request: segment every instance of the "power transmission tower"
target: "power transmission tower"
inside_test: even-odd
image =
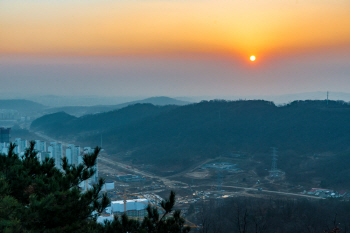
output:
[[[328,104],[329,96],[329,92],[327,90],[327,106]]]
[[[277,178],[281,175],[281,171],[277,169],[277,157],[278,157],[277,153],[277,149],[274,147],[271,149],[273,150],[272,157],[272,163],[270,173],[270,177],[273,178]]]

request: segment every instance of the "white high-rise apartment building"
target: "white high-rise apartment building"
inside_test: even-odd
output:
[[[44,141],[42,141],[40,145],[40,150],[44,152],[46,152],[46,142]]]
[[[48,152],[51,152],[51,157],[55,159],[55,164],[56,168],[61,169],[61,160],[63,156],[62,153],[62,144],[60,143],[55,142],[51,142],[49,147],[48,148]]]
[[[78,159],[80,155],[81,151],[79,146],[75,146],[73,150],[72,161],[73,164],[78,165]]]
[[[40,151],[40,140],[35,140],[35,144],[34,148],[36,151]]]
[[[15,142],[16,146],[17,145],[15,149],[15,154],[16,152],[19,156],[25,152],[25,151],[28,147],[28,141],[26,140],[21,140],[21,138],[16,138],[14,142]]]
[[[22,152],[21,149],[21,138],[16,138],[14,142],[16,144],[15,151],[16,154],[20,154]]]
[[[78,146],[73,145],[75,144],[69,144],[67,147],[66,152],[66,156],[68,160],[68,163],[71,164],[78,165],[78,158],[80,155],[80,147]]]
[[[67,158],[68,164],[73,164],[72,160],[72,156],[73,152],[72,148],[68,146],[68,148],[66,148],[66,153],[65,157]]]
[[[46,142],[38,140],[35,140],[35,145],[34,149],[38,151],[46,152]]]
[[[20,152],[21,154],[23,151],[23,154],[28,147],[28,141],[26,140],[21,140],[20,143]]]

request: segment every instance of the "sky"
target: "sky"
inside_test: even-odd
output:
[[[135,96],[177,96],[276,95],[317,91],[327,91],[350,92],[350,0],[344,0],[117,0],[0,0],[0,78],[1,94],[24,95],[66,95]],[[248,59],[252,55],[256,55],[256,61],[252,62]]]

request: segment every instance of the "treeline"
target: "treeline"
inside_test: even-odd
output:
[[[333,199],[321,200],[291,199],[279,199],[273,198],[269,199],[257,198],[246,198],[240,197],[222,200],[213,200],[202,205],[196,206],[197,212],[191,216],[191,219],[202,226],[198,231],[202,233],[224,233],[228,232],[239,233],[248,233],[253,232],[257,233],[274,232],[284,233],[307,232],[338,232],[331,230],[340,229],[342,233],[350,232],[350,211],[349,213],[350,203]]]
[[[99,144],[102,133],[104,146],[109,152],[134,151],[132,158],[137,163],[149,163],[180,166],[195,160],[206,158],[212,158],[231,151],[244,151],[250,153],[269,153],[272,146],[278,147],[281,152],[291,151],[299,154],[312,153],[349,151],[350,131],[350,105],[340,101],[329,101],[327,106],[326,101],[296,101],[284,106],[277,106],[270,102],[261,100],[249,101],[218,101],[205,101],[180,107],[174,106],[157,107],[149,104],[138,104],[119,110],[103,114],[91,115],[71,119],[67,116],[62,117],[58,114],[42,117],[33,122],[32,128],[44,131],[52,136],[65,138],[74,137],[79,141],[94,144]]]
[[[168,111],[177,107],[176,105],[162,106],[155,106],[151,104],[134,104],[136,105],[129,106],[122,109],[98,114],[85,115],[78,118],[70,115],[64,112],[60,112],[49,114],[39,118],[32,122],[31,129],[40,130],[50,135],[61,138],[73,137],[77,135],[89,133],[100,135],[99,133],[114,130],[120,127],[134,123],[145,118],[159,114],[164,111]]]

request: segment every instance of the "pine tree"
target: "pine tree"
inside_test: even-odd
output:
[[[165,200],[161,202],[161,206],[164,212],[160,215],[158,209],[149,205],[147,208],[147,212],[148,214],[140,224],[137,220],[128,219],[126,215],[122,215],[120,220],[117,216],[113,222],[106,222],[103,231],[100,233],[113,233],[117,232],[126,233],[187,233],[190,231],[190,227],[184,225],[185,222],[183,218],[180,216],[181,212],[180,210],[173,210],[175,203],[175,192],[171,191],[169,199]],[[172,214],[172,216],[169,215]]]
[[[20,209],[20,205],[17,200],[9,195],[9,186],[7,182],[5,180],[3,176],[1,176],[0,179],[0,232],[19,232],[20,230],[20,222],[17,218],[18,213]]]
[[[101,178],[93,187],[85,192],[80,191],[79,184],[93,176],[95,172],[95,167],[100,148],[96,147],[94,152],[83,156],[83,163],[78,165],[70,165],[66,158],[62,158],[62,170],[57,169],[53,158],[47,158],[41,163],[37,158],[37,152],[34,148],[36,142],[31,142],[29,147],[21,158],[14,152],[16,144],[10,144],[8,155],[0,154],[0,232],[41,232],[45,233],[78,232],[90,233],[88,232],[113,233],[117,232],[126,233],[186,233],[190,231],[189,227],[184,226],[184,220],[180,215],[180,210],[172,211],[175,204],[175,194],[172,190],[169,199],[160,203],[165,212],[160,216],[156,207],[147,206],[148,215],[142,223],[128,218],[125,214],[119,218],[115,217],[114,221],[101,224],[96,222],[97,216],[111,203],[106,194],[99,194],[105,181]]]
[[[46,158],[44,162],[39,162],[37,158],[37,152],[34,148],[35,143],[31,142],[22,159],[14,152],[15,144],[10,144],[8,155],[0,155],[0,170],[1,182],[5,183],[7,188],[2,188],[0,194],[7,199],[2,198],[1,205],[7,206],[15,210],[15,216],[14,220],[10,217],[6,219],[1,216],[1,222],[0,230],[10,229],[11,227],[1,223],[3,221],[16,221],[20,226],[20,230],[24,232],[86,232],[91,229],[96,225],[96,218],[107,206],[110,202],[106,195],[107,194],[99,195],[105,180],[101,179],[93,187],[84,193],[79,190],[78,184],[88,179],[95,173],[94,167],[100,148],[96,147],[93,153],[85,155],[83,159],[83,164],[77,165],[69,165],[66,158],[62,158],[62,172],[55,167],[55,161],[50,158]]]

